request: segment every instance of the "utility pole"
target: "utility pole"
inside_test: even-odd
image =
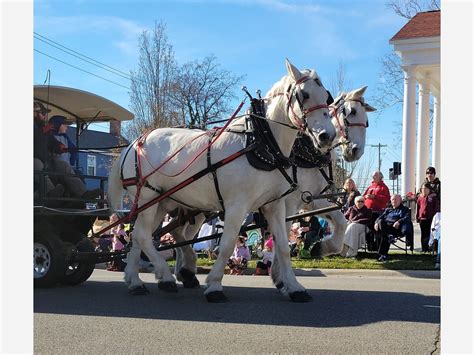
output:
[[[369,145],[370,147],[374,147],[378,148],[378,171],[381,171],[381,148],[383,147],[387,147],[387,145],[383,145],[380,143],[376,145]]]

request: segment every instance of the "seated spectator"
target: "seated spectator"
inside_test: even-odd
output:
[[[441,256],[441,216],[440,212],[437,212],[434,217],[432,221],[431,228],[431,234],[429,244],[433,249],[437,251],[435,266],[436,270],[440,268]]]
[[[300,233],[304,239],[304,243],[303,247],[299,251],[299,256],[302,258],[306,258],[314,256],[312,251],[315,244],[319,242],[323,237],[325,230],[321,225],[319,218],[315,215],[309,217],[305,217],[303,221],[300,221]]]
[[[347,199],[345,203],[342,208],[342,212],[345,213],[348,209],[354,205],[356,197],[361,195],[357,188],[353,179],[349,178],[344,182],[343,189],[346,191],[347,195]]]
[[[380,216],[376,220],[374,226],[377,241],[379,245],[378,250],[379,255],[378,260],[382,262],[388,260],[388,252],[391,244],[397,237],[404,236],[409,240],[410,234],[413,239],[413,225],[412,223],[409,209],[401,204],[402,200],[401,195],[397,194],[391,197],[391,201],[392,207],[386,208]]]
[[[353,257],[357,256],[358,250],[364,244],[368,227],[366,226],[370,223],[372,216],[372,212],[364,205],[365,199],[361,196],[355,197],[355,205],[349,208],[345,214],[345,217],[348,221],[344,237],[344,243],[342,253],[341,251],[341,256],[346,257]]]
[[[271,272],[271,267],[273,259],[273,251],[271,246],[270,246],[268,242],[267,244],[263,249],[262,251],[259,247],[259,249],[257,249],[257,254],[258,256],[261,260],[258,261],[256,265],[255,275],[269,275]]]
[[[115,252],[124,250],[127,243],[126,238],[128,238],[127,234],[125,231],[125,224],[121,224],[116,228],[112,228],[113,232],[113,236],[111,242],[112,248],[112,252]],[[112,262],[109,268],[106,269],[109,271],[124,271],[126,264],[122,260],[118,259]]]
[[[234,251],[232,255],[227,264],[229,266],[231,275],[240,275],[244,272],[247,267],[248,260],[250,260],[250,253],[248,248],[245,244],[247,238],[243,235],[239,236],[235,246]]]
[[[294,257],[297,256],[297,252],[298,238],[300,237],[299,228],[299,223],[293,223],[290,230],[289,235],[290,256]]]
[[[428,244],[430,237],[430,233],[432,221],[435,214],[440,211],[438,197],[435,193],[430,190],[430,183],[424,183],[421,189],[421,193],[417,200],[416,216],[416,220],[419,224],[421,232],[421,238],[422,252],[430,252],[430,248]]]

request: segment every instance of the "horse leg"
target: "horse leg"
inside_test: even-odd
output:
[[[152,232],[158,227],[167,211],[155,205],[140,213],[135,224],[133,235],[133,239],[138,241],[141,248],[150,260],[154,267],[155,276],[158,281],[158,287],[162,290],[172,292],[177,292],[177,289],[175,280],[166,261],[159,255],[153,243],[152,236]]]
[[[184,288],[199,288],[200,285],[198,280],[195,276],[197,272],[197,256],[190,244],[177,249],[176,258],[175,274],[176,274],[178,281],[182,281]],[[177,242],[193,239],[192,238],[196,235],[205,219],[204,213],[195,217],[195,223],[191,224],[187,223],[183,228],[179,228],[171,233]]]
[[[135,295],[141,295],[148,294],[149,292],[139,277],[139,262],[141,251],[139,244],[133,240],[131,249],[127,256],[127,264],[124,271],[124,280],[129,290],[130,294]]]
[[[232,255],[241,226],[247,210],[242,203],[237,203],[231,206],[227,206],[225,213],[225,222],[224,229],[220,244],[218,257],[206,279],[207,288],[204,293],[208,302],[218,303],[228,301],[222,290],[222,279],[224,274],[224,270],[231,255]]]
[[[323,257],[329,255],[336,254],[340,254],[343,248],[344,236],[347,224],[347,221],[344,216],[340,210],[336,210],[324,214],[324,218],[328,219],[332,223],[334,227],[334,232],[332,236],[328,238],[323,238],[320,242],[315,244],[312,251],[312,255],[316,257]],[[329,203],[324,203],[324,205],[318,205],[318,207],[323,207],[330,206]]]
[[[263,207],[263,212],[267,220],[272,234],[274,238],[273,245],[274,257],[276,257],[277,263],[277,268],[275,269],[275,275],[273,275],[274,271],[273,264],[272,267],[272,279],[277,281],[277,287],[284,283],[280,288],[280,291],[289,295],[292,301],[297,302],[306,302],[311,300],[311,296],[307,292],[305,288],[298,282],[291,266],[290,253],[290,249],[288,243],[288,238],[289,224],[285,223],[285,216],[286,210],[284,202],[285,201],[279,200]]]

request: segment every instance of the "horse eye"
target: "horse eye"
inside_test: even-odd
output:
[[[304,100],[309,99],[309,94],[303,90],[301,91],[303,99]]]
[[[350,114],[352,115],[356,115],[357,112],[355,108],[351,108],[351,110]]]
[[[344,107],[343,106],[342,111],[343,115],[346,116],[346,108]]]

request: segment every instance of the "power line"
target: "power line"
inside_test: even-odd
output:
[[[108,79],[83,69],[75,66],[59,59],[40,51],[36,49],[33,50],[48,57],[64,64],[69,66],[86,73],[94,76],[101,79],[121,87],[126,89],[129,90],[130,90],[130,88]]]
[[[378,147],[378,171],[381,171],[381,148],[383,147],[387,147],[387,145],[383,145],[380,143],[376,145],[368,145],[371,147]]]
[[[80,53],[65,46],[46,37],[34,32],[36,39],[41,41],[66,53],[77,58],[99,67],[121,77],[131,80],[131,76],[127,73],[112,67],[106,64]]]

